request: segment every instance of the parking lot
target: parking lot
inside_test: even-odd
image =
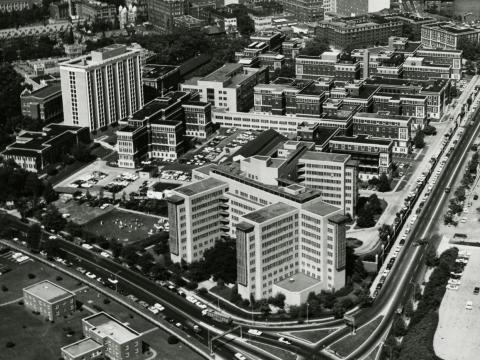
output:
[[[477,277],[480,272],[480,248],[474,247],[458,246],[461,254],[469,253],[470,257],[460,278],[460,284],[457,290],[447,290],[440,307],[439,312],[439,322],[434,339],[434,347],[436,355],[445,360],[469,360],[476,359],[480,351],[480,321],[480,294],[474,294],[474,288],[480,286],[480,279]],[[471,301],[471,309],[467,309],[467,303]]]

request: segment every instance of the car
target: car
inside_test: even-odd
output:
[[[126,297],[128,298],[132,301],[134,302],[138,301],[138,298],[135,296],[131,294]]]
[[[99,254],[103,257],[108,258],[110,257],[110,254],[104,251],[103,251]]]
[[[255,329],[250,329],[249,328],[248,333],[252,335],[258,336],[262,335],[262,331]]]
[[[291,342],[287,340],[283,337],[280,337],[278,340],[279,342],[290,345],[291,343]]]
[[[379,280],[380,281],[378,282],[383,284],[385,282],[386,278],[386,276],[382,276]]]
[[[239,360],[247,360],[247,359],[243,354],[239,353],[235,353],[234,357]]]
[[[207,306],[199,301],[197,301],[195,305],[201,309],[203,310],[207,308]]]
[[[383,286],[383,284],[379,283],[378,285],[377,283],[376,290],[378,290],[379,292],[379,289],[380,291]]]
[[[155,315],[159,313],[159,310],[153,306],[149,306],[151,307],[148,307],[148,310],[154,314],[155,314]]]
[[[390,270],[386,270],[388,269],[384,270],[383,275],[384,276],[388,276],[388,275],[390,272]]]
[[[183,329],[183,324],[180,322],[178,322],[174,325],[177,327],[181,329],[182,327]]]
[[[77,267],[76,270],[81,273],[84,274],[86,273],[86,270],[85,269],[81,267]]]
[[[195,297],[188,295],[187,297],[186,295],[186,300],[193,304],[195,304],[197,301]]]
[[[458,290],[459,286],[457,285],[448,284],[446,287],[446,289],[451,290]]]
[[[95,279],[96,277],[96,275],[90,272],[87,272],[85,275],[91,279]]]
[[[154,307],[159,311],[164,311],[165,309],[166,308],[162,305],[158,303],[156,303],[152,306]]]
[[[472,301],[467,301],[466,306],[466,310],[471,310],[473,309],[473,305]]]
[[[475,295],[478,295],[480,292],[480,287],[475,287],[473,291],[474,296]]]
[[[465,217],[463,217],[460,222],[462,223],[466,223],[467,222],[467,218]]]
[[[417,215],[413,215],[410,221],[410,223],[412,226],[415,222],[417,218]]]
[[[448,282],[448,284],[456,285],[460,285],[461,283],[461,281],[457,279],[449,279]]]

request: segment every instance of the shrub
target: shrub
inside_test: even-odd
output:
[[[56,279],[57,281],[61,281],[64,279],[60,276],[57,276]]]
[[[18,300],[18,305],[23,306],[24,304],[24,303],[21,299],[19,302]]]
[[[176,344],[180,341],[179,340],[176,336],[172,335],[171,334],[168,338],[167,342],[170,344]]]
[[[3,292],[7,292],[8,290],[8,288],[4,285],[2,285],[1,288]]]
[[[36,277],[36,275],[31,273],[29,273],[28,276],[29,279],[35,279]]]
[[[9,342],[6,342],[6,348],[13,348],[15,345],[16,344],[11,341],[7,341]]]
[[[109,304],[111,302],[109,298],[105,298],[103,301],[104,304]]]
[[[198,293],[201,295],[205,295],[208,294],[208,290],[206,288],[202,287],[203,288],[198,289]]]

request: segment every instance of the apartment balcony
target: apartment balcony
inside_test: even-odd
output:
[[[229,208],[229,204],[224,202],[220,203],[220,208],[223,210],[228,210]]]

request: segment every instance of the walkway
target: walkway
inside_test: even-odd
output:
[[[0,306],[1,307],[13,304],[18,302],[24,299],[22,298],[24,297],[21,297],[7,302],[1,303]]]

